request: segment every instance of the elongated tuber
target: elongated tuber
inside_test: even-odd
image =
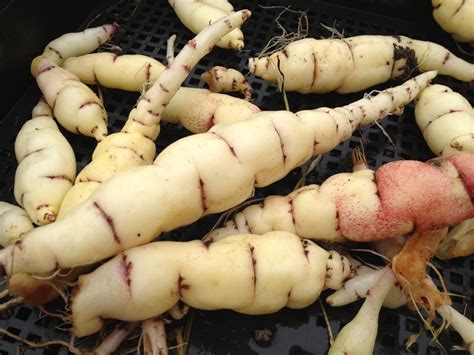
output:
[[[190,30],[196,34],[198,33],[209,24],[214,22],[230,14],[234,11],[233,6],[226,0],[208,0],[204,1],[192,0],[168,0],[169,3],[182,23]],[[224,48],[233,48],[239,50],[244,49],[244,37],[240,28],[236,28],[217,42],[217,46]]]
[[[272,232],[262,236],[246,235],[237,235],[215,243],[206,244],[199,240],[188,242],[157,242],[125,251],[89,274],[81,276],[73,292],[71,305],[74,335],[83,336],[99,331],[105,317],[130,321],[147,319],[164,313],[180,300],[192,307],[205,310],[230,309],[247,314],[266,314],[275,312],[284,307],[302,308],[313,303],[325,287],[339,288],[350,273],[349,261],[335,252],[330,253],[313,243],[286,232]],[[114,294],[113,300],[102,295]]]
[[[26,211],[31,219],[35,224],[42,225],[55,221],[63,198],[71,187],[76,176],[76,162],[74,153],[66,138],[62,135],[53,119],[51,109],[44,101],[40,100],[33,110],[32,118],[23,125],[15,141],[15,153],[19,163],[15,176],[14,192],[16,200]]]
[[[250,59],[249,64],[250,71],[259,77],[276,84],[281,71],[284,77],[285,91],[297,91],[301,93],[324,93],[334,91],[341,93],[356,92],[384,82],[390,79],[405,78],[417,69],[421,71],[436,70],[441,74],[451,76],[459,80],[470,82],[474,81],[474,65],[462,60],[441,46],[431,42],[420,41],[401,36],[369,36],[365,35],[342,39],[301,39],[290,44],[283,50],[275,53],[268,57]]]
[[[48,274],[59,268],[65,268],[92,263],[117,254],[126,249],[149,242],[159,234],[193,222],[205,215],[223,211],[237,205],[249,197],[255,187],[267,186],[281,178],[313,156],[331,150],[342,141],[348,139],[357,127],[377,121],[390,112],[397,112],[417,95],[420,89],[426,86],[437,73],[430,72],[421,75],[400,86],[384,91],[373,97],[367,97],[341,108],[309,110],[294,114],[288,111],[262,112],[245,121],[214,126],[209,132],[183,138],[167,147],[157,158],[152,166],[137,167],[121,172],[102,184],[88,199],[52,225],[38,228],[25,235],[20,244],[0,250],[0,263],[7,275],[18,272],[26,272],[36,274]],[[180,64],[177,56],[172,65]],[[161,81],[166,70],[157,82]]]
[[[150,57],[142,55],[127,55],[117,56],[111,53],[95,53],[67,59],[62,66],[78,76],[81,81],[87,84],[99,84],[105,87],[133,91],[139,91],[154,83],[165,68],[163,64]],[[173,123],[180,123],[187,129],[194,133],[201,133],[206,131],[215,124],[240,121],[245,119],[252,114],[260,111],[257,106],[240,99],[225,95],[216,94],[204,89],[181,87],[169,103],[162,115],[162,120]]]
[[[431,85],[422,91],[416,101],[415,112],[416,121],[421,131],[426,142],[434,154],[443,156],[452,154],[458,151],[469,151],[474,152],[474,110],[468,100],[448,87],[443,85]]]
[[[241,11],[215,23],[204,30],[187,44],[171,64],[161,72],[158,78],[139,100],[136,107],[131,112],[121,132],[110,135],[99,144],[94,152],[92,162],[82,170],[73,189],[69,192],[61,209],[61,217],[75,206],[88,198],[92,192],[102,183],[118,172],[137,166],[150,164],[155,155],[155,146],[154,142],[160,131],[160,122],[165,110],[182,83],[200,59],[209,52],[216,41],[237,25],[243,23],[251,14],[247,11]],[[143,62],[144,57],[132,60],[132,67],[137,67],[136,63]],[[158,73],[162,65],[156,62],[154,71]],[[205,124],[213,123],[212,117],[205,117]],[[124,78],[130,80],[132,73],[128,73]],[[190,125],[192,125],[194,116],[190,113]],[[193,109],[188,106],[188,113]],[[146,63],[154,63],[148,59]],[[108,82],[114,85],[117,82]],[[174,110],[179,112],[175,105]],[[115,70],[121,68],[115,66]]]
[[[434,154],[446,156],[461,151],[467,151],[474,152],[474,110],[468,100],[458,93],[446,86],[440,85],[431,85],[422,90],[416,101],[415,112],[416,121],[427,144]],[[453,229],[439,245],[437,254],[443,258],[452,258],[467,255],[474,253],[474,219],[469,219]]]
[[[77,33],[72,33],[62,36],[48,44],[43,53],[32,61],[31,72],[36,79],[39,87],[49,105],[54,111],[54,116],[63,127],[71,132],[83,134],[87,136],[94,137],[99,141],[107,135],[107,115],[102,103],[95,93],[85,85],[81,83],[76,76],[59,66],[68,57],[89,53],[97,48],[111,37],[117,30],[117,25],[105,25]]]
[[[214,230],[206,236],[205,240],[216,240],[232,234],[249,232],[259,234],[273,230],[283,230],[295,233],[303,238],[333,241],[348,239],[356,241],[371,241],[395,237],[414,231],[424,231],[453,225],[474,216],[474,208],[471,201],[473,195],[474,153],[461,152],[450,157],[436,158],[425,163],[407,160],[388,163],[374,172],[363,163],[356,162],[353,173],[342,173],[332,176],[321,185],[309,185],[296,190],[287,196],[269,196],[261,203],[251,205],[235,215],[221,228]]]

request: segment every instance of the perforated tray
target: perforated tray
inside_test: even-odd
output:
[[[285,309],[273,315],[254,317],[228,311],[206,312],[193,310],[188,354],[324,354],[328,348],[327,332],[320,306],[316,303],[305,309],[296,311]],[[309,6],[310,37],[330,37],[329,33],[321,27],[320,23],[335,27],[346,36],[362,34],[398,34],[437,41],[461,56],[450,37],[439,30],[429,14],[423,13],[430,5],[401,0],[395,3],[411,14],[418,12],[425,15],[410,21],[388,16],[395,14],[393,2],[380,1],[372,8],[373,0],[358,1],[360,8],[376,9],[378,13],[343,7],[350,1],[336,0],[337,5],[322,2],[293,2],[293,8],[305,9]],[[376,126],[360,130],[352,138],[324,157],[315,171],[308,178],[307,183],[320,183],[334,173],[351,170],[350,152],[360,141],[364,143],[369,164],[373,169],[391,160],[404,159],[426,160],[432,157],[414,122],[413,109],[409,106],[401,117],[387,117],[381,124],[394,141],[394,147]],[[124,53],[140,53],[149,55],[164,62],[166,41],[172,33],[177,33],[177,48],[181,48],[192,36],[177,20],[169,5],[164,1],[143,0],[137,4],[120,1],[99,16],[90,26],[116,21],[120,24],[120,32],[113,38],[113,43],[121,47]],[[217,48],[200,63],[186,81],[186,86],[201,87],[205,86],[199,79],[200,74],[212,65],[226,65],[246,72],[247,58],[261,48],[278,31],[273,20],[282,9],[260,7],[256,2],[247,0],[233,3],[236,8],[250,8],[254,15],[243,28],[246,39],[246,49],[240,53]],[[423,327],[416,314],[405,308],[394,310],[382,310],[375,353],[380,354],[440,354],[445,351],[432,340],[424,331],[409,352],[404,345],[407,338],[420,332]],[[5,118],[0,120],[0,199],[13,202],[12,186],[16,164],[13,149],[14,139],[22,124],[30,118],[31,110],[39,96],[38,90],[33,86]],[[56,328],[62,322],[50,317],[40,317],[38,311],[21,306],[9,312],[3,312],[0,326],[31,341],[44,341],[54,339],[69,340],[69,334]],[[466,297],[453,297],[454,307],[471,318],[474,314],[474,257],[437,263],[450,291]],[[110,132],[117,132],[121,127],[139,95],[103,89],[105,103],[109,114]],[[362,93],[346,95],[310,95],[288,94],[291,110],[323,106],[334,107],[348,103],[361,97]],[[258,79],[249,77],[255,92],[253,101],[264,110],[283,109],[283,100],[276,88]],[[183,240],[203,237],[217,217],[211,216],[168,234],[165,238]],[[70,134],[65,133],[75,150],[79,169],[89,162],[95,143],[90,139]],[[332,329],[336,332],[354,316],[360,306],[359,302],[354,305],[338,309],[327,308]],[[299,178],[301,172],[297,169],[285,179],[257,192],[258,196],[289,193]],[[180,127],[164,124],[157,142],[158,150],[188,133]],[[450,86],[474,103],[474,89],[471,85],[440,76],[436,81]],[[449,329],[438,338],[448,352],[454,345],[461,345],[461,338]],[[0,336],[0,354],[14,354],[19,344],[6,336]],[[263,344],[255,340],[255,330],[268,329],[273,333],[272,341]],[[296,30],[296,16],[289,14],[281,17],[282,24],[290,30]],[[46,350],[26,350],[26,353],[50,354],[67,353],[64,349],[53,347]],[[275,2],[264,0],[261,5],[270,6]]]

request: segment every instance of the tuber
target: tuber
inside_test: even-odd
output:
[[[275,53],[268,57],[249,59],[250,72],[272,83],[276,83],[280,75],[284,75],[284,87],[286,91],[297,91],[301,93],[324,93],[334,91],[341,93],[356,92],[384,82],[390,79],[409,77],[417,69],[421,71],[436,70],[441,74],[451,76],[459,80],[470,82],[474,82],[474,65],[467,62],[457,57],[446,49],[435,43],[415,40],[402,36],[373,36],[366,35],[340,39],[304,39],[296,41],[290,44],[281,51]]]
[[[272,232],[261,236],[249,235],[236,235],[214,243],[206,244],[199,240],[188,242],[157,242],[125,251],[101,266],[91,273],[80,277],[71,297],[73,333],[80,337],[99,331],[105,318],[113,318],[128,321],[143,320],[161,315],[172,307],[180,300],[192,307],[205,310],[230,309],[247,314],[266,314],[275,312],[286,306],[290,308],[303,308],[313,303],[325,287],[338,288],[350,274],[350,266],[347,259],[335,252],[328,252],[310,241],[301,239],[293,234],[285,232]],[[113,300],[103,295],[113,295]]]
[[[234,10],[232,5],[226,0],[207,0],[203,1],[197,0],[168,0],[169,3],[182,23],[195,34],[199,33],[203,28],[219,19],[231,14]],[[244,37],[240,28],[236,28],[217,42],[217,46],[224,48],[233,48],[239,50],[244,49]]]
[[[66,139],[61,133],[53,119],[51,108],[41,99],[33,110],[32,118],[23,125],[15,141],[15,153],[19,164],[15,175],[14,192],[16,200],[26,211],[33,222],[39,225],[47,224],[55,221],[63,198],[71,187],[76,176],[76,159],[72,148]]]

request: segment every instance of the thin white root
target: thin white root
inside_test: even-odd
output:
[[[131,333],[138,326],[138,322],[132,322],[124,324],[120,324],[108,335],[104,338],[98,347],[92,352],[97,355],[105,355],[114,353],[118,349],[121,344]]]
[[[183,318],[186,316],[189,310],[189,306],[184,304],[180,304],[179,301],[176,305],[171,308],[168,312],[174,320],[179,320]]]
[[[378,318],[381,307],[386,296],[395,283],[396,279],[389,267],[386,267],[383,273],[374,287],[369,290],[369,293],[363,305],[353,320],[341,329],[329,351],[329,355],[342,354],[369,354],[373,353],[378,327]]]
[[[344,283],[343,287],[337,290],[326,299],[326,302],[333,307],[337,307],[346,305],[366,297],[369,290],[371,288],[375,285],[385,271],[384,269],[375,270],[364,265],[361,265],[354,269],[355,276]],[[394,285],[387,295],[382,305],[387,308],[397,308],[407,303],[408,299],[402,289],[398,286]]]
[[[168,355],[168,350],[166,340],[166,335],[165,331],[164,322],[162,318],[156,318],[152,319],[149,319],[142,322],[142,335],[143,341],[144,353],[148,355]]]
[[[167,41],[167,45],[166,58],[168,65],[169,65],[173,62],[174,58],[175,42],[177,37],[176,34],[172,34]]]
[[[452,307],[448,305],[442,305],[436,310],[448,323],[451,326],[459,333],[471,355],[474,355],[474,323],[463,315],[457,311]]]
[[[334,337],[332,329],[327,312],[321,300],[322,299],[318,299],[319,304],[322,312],[323,313],[323,317],[325,321],[328,333],[328,340],[331,347],[334,343]]]
[[[23,303],[24,299],[23,297],[17,297],[1,304],[0,305],[0,312],[4,311],[8,309],[16,306]]]

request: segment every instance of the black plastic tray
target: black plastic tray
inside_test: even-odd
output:
[[[206,312],[193,310],[188,354],[324,354],[328,348],[327,331],[319,304],[315,304],[305,309],[296,311],[285,309],[275,314],[266,316],[248,316],[229,311]],[[291,3],[294,9],[309,9],[310,37],[329,37],[330,35],[319,23],[335,27],[346,36],[362,34],[398,34],[435,41],[446,46],[458,55],[462,57],[450,37],[439,29],[431,17],[429,0],[424,3],[400,0],[394,2],[367,0],[357,2],[359,9],[350,8],[351,1],[335,0],[331,3],[322,1],[307,2],[299,1]],[[387,117],[381,124],[395,142],[394,147],[376,126],[357,131],[353,138],[323,157],[315,172],[308,177],[307,183],[320,183],[333,173],[351,170],[350,152],[360,141],[364,143],[369,164],[373,169],[391,160],[404,159],[426,160],[432,157],[414,122],[413,109],[409,106],[401,117]],[[145,0],[137,2],[118,1],[95,20],[90,26],[116,21],[120,24],[120,32],[113,38],[113,43],[121,47],[124,53],[140,53],[149,55],[164,62],[167,38],[172,34],[177,33],[177,48],[181,48],[193,35],[180,24],[166,1]],[[201,62],[185,82],[186,86],[201,87],[205,86],[199,79],[200,74],[212,65],[226,65],[247,72],[247,58],[263,47],[266,42],[278,32],[273,20],[282,9],[260,7],[255,1],[233,1],[236,8],[250,8],[254,15],[243,28],[246,39],[246,49],[241,53],[217,48]],[[405,308],[394,310],[382,310],[375,353],[380,354],[440,354],[445,351],[432,340],[425,331],[408,352],[404,345],[407,338],[420,332],[423,327],[416,314]],[[23,122],[30,118],[31,110],[39,96],[39,91],[33,85],[8,115],[0,119],[0,199],[13,202],[12,186],[16,165],[12,144]],[[62,322],[50,317],[40,317],[37,310],[22,306],[0,315],[6,320],[0,322],[0,326],[31,341],[44,341],[52,339],[69,339],[69,333],[56,329]],[[465,296],[453,298],[455,308],[472,318],[474,311],[474,257],[437,263],[450,291]],[[104,97],[109,117],[110,132],[119,131],[139,95],[103,89]],[[291,110],[323,106],[334,107],[348,103],[361,97],[362,93],[344,95],[310,95],[288,94]],[[258,106],[266,110],[284,109],[282,97],[275,87],[255,78],[249,77],[255,91],[253,99]],[[216,220],[216,216],[210,216],[193,224],[168,234],[165,238],[183,240],[202,237]],[[95,145],[91,139],[66,133],[75,150],[79,168],[88,163]],[[336,309],[326,306],[332,328],[336,332],[354,316],[360,306],[359,302],[352,306]],[[285,179],[257,192],[258,196],[289,193],[301,175],[297,168]],[[162,131],[157,141],[158,151],[175,140],[188,134],[183,128],[163,123]],[[474,87],[443,76],[435,81],[448,85],[474,102]],[[448,353],[454,345],[461,345],[461,338],[449,329],[438,338]],[[19,344],[3,335],[0,339],[0,354],[14,354]],[[271,342],[263,344],[255,340],[255,330],[270,329],[273,335]],[[289,14],[281,18],[284,27],[295,31],[296,16]],[[50,354],[67,353],[64,349],[55,347],[45,350],[26,350],[26,353]],[[258,3],[267,6],[274,5],[275,1],[265,0]],[[94,19],[98,13],[92,12],[90,17]],[[397,84],[392,82],[381,87]]]

